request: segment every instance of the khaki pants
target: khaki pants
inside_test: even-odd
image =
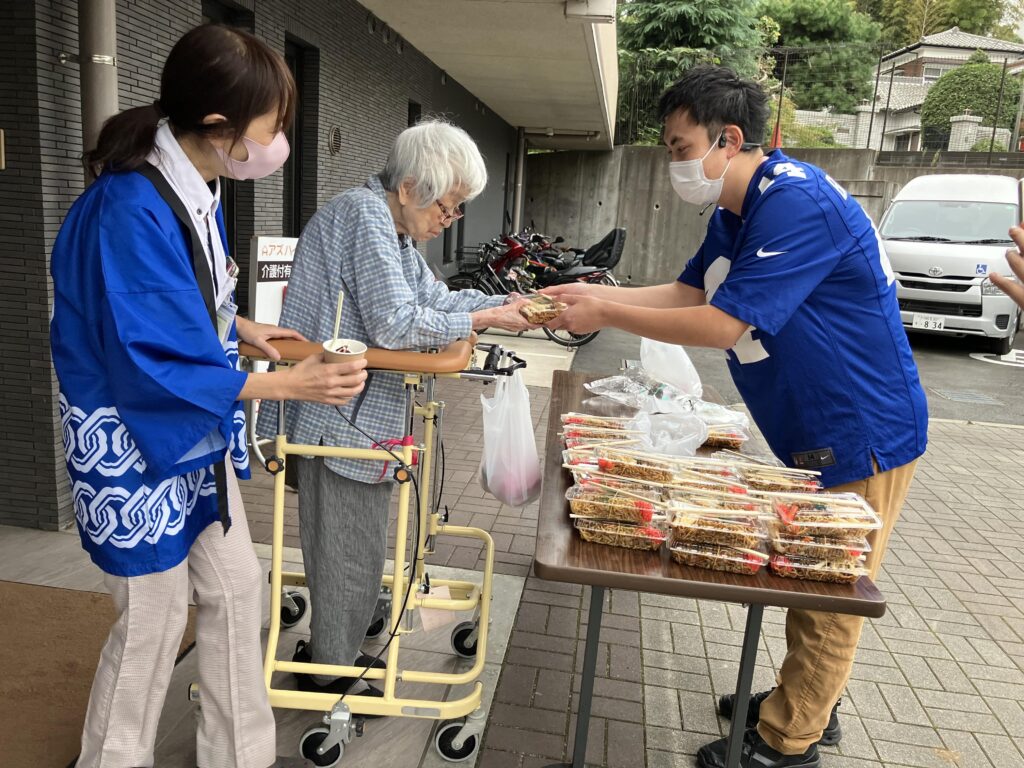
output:
[[[199,768],[266,768],[276,762],[275,723],[263,678],[260,633],[262,571],[254,552],[234,471],[229,464],[227,474],[231,528],[226,536],[218,522],[207,527],[193,544],[186,560],[170,570],[137,577],[107,576],[105,580],[119,614],[101,654],[88,705],[77,768],[133,768],[153,766],[156,732],[187,617],[190,580],[196,596],[196,628],[201,710],[197,733],[197,760]]]
[[[832,707],[841,696],[851,672],[864,618],[842,614],[790,609],[786,618],[787,653],[777,677],[779,687],[761,704],[758,731],[770,747],[784,754],[801,754],[820,739],[829,719]],[[837,492],[855,492],[866,498],[882,520],[882,528],[868,536],[872,548],[867,557],[867,567],[873,580],[878,574],[890,535],[898,518],[915,471],[916,460],[898,468],[875,474],[870,478],[828,489]]]

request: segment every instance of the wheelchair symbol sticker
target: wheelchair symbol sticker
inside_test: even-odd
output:
[[[976,264],[976,275],[987,275],[988,269],[988,264]]]

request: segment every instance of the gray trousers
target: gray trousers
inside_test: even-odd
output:
[[[386,554],[389,501],[394,486],[391,482],[372,484],[347,479],[326,467],[322,457],[298,459],[300,536],[306,577],[311,599],[311,650],[313,663],[351,666],[359,653],[379,595]]]
[[[201,702],[197,736],[197,761],[200,768],[265,768],[276,762],[275,723],[263,677],[260,634],[262,570],[253,549],[237,481],[230,463],[227,469],[229,507],[233,525],[225,536],[219,521],[208,526],[194,542],[185,561],[167,571],[134,577],[106,576],[105,581],[119,614],[102,651],[89,700],[77,768],[132,768],[153,765],[157,728],[187,617],[190,581],[196,597],[196,644]]]

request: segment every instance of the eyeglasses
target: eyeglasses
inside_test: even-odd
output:
[[[458,220],[464,217],[464,212],[458,207],[451,211],[438,200],[436,203],[442,213],[442,224],[446,224],[452,221]]]

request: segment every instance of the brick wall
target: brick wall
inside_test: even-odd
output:
[[[56,410],[56,384],[49,355],[47,326],[53,291],[48,278],[48,254],[67,209],[83,188],[78,73],[77,66],[58,63],[60,52],[77,53],[77,3],[73,0],[6,0],[0,4],[0,127],[6,131],[8,170],[0,172],[0,235],[5,240],[0,256],[4,277],[0,285],[0,322],[5,331],[0,350],[0,401],[3,411],[3,443],[8,451],[0,468],[0,487],[5,488],[5,503],[0,508],[0,523],[52,528],[73,523]],[[506,156],[516,147],[514,130],[450,78],[442,84],[442,72],[422,54],[391,33],[386,41],[380,21],[371,35],[367,10],[352,0],[230,0],[219,5],[251,13],[254,31],[283,54],[286,39],[306,47],[307,100],[302,104],[309,148],[303,160],[303,220],[330,198],[380,169],[395,135],[407,125],[409,100],[422,104],[423,114],[443,114],[468,130],[480,144],[492,176],[487,191],[471,205],[465,221],[467,245],[487,239],[500,231],[504,209]],[[153,102],[158,96],[160,69],[168,51],[181,34],[203,20],[203,0],[117,0],[119,100],[121,109]],[[245,245],[254,233],[279,234],[283,226],[282,173],[263,180],[236,184],[234,205],[238,243]],[[341,152],[331,155],[327,139],[333,126],[342,132]],[[439,241],[428,246],[428,256],[439,263],[442,248]],[[244,271],[249,257],[243,246],[236,252]]]

